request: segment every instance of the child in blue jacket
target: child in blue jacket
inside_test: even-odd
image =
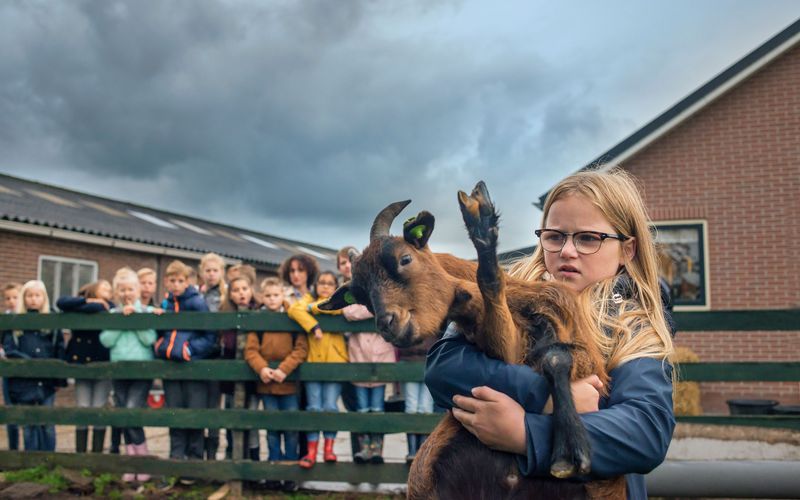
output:
[[[647,499],[644,475],[664,461],[675,424],[672,405],[672,372],[667,359],[673,349],[672,334],[665,318],[658,279],[656,253],[643,202],[631,177],[620,169],[578,172],[564,180],[551,191],[545,204],[541,229],[535,231],[540,241],[533,255],[514,266],[510,273],[520,279],[561,281],[579,294],[590,294],[582,312],[593,318],[598,326],[594,336],[604,355],[611,382],[606,397],[600,398],[602,384],[596,375],[572,382],[572,395],[591,445],[591,480],[625,475],[628,499]],[[425,380],[437,404],[452,409],[453,416],[489,448],[517,454],[517,464],[522,475],[549,477],[552,442],[552,417],[549,409],[550,387],[545,377],[522,365],[511,365],[488,357],[452,328],[434,345],[428,355]]]
[[[64,358],[64,340],[60,330],[27,330],[9,332],[4,337],[3,348],[8,358],[31,359]],[[15,405],[54,406],[56,388],[64,383],[57,379],[8,378],[9,400]],[[24,284],[21,290],[16,312],[20,314],[24,313],[33,314],[37,313],[46,314],[50,312],[49,298],[44,284],[38,280],[33,280]],[[26,451],[55,451],[56,443],[55,425],[25,425],[23,429],[23,438]]]
[[[198,330],[184,330],[174,329],[170,331],[162,332],[154,345],[154,351],[157,358],[173,361],[186,362],[209,357],[218,347],[216,334],[212,331]],[[198,312],[209,312],[206,303],[196,288],[189,285],[189,277],[191,269],[176,259],[168,265],[165,274],[166,287],[169,293],[165,301],[165,313]],[[165,406],[172,408],[182,408],[203,409],[207,407],[207,383],[203,381],[187,380],[164,380]],[[169,432],[170,436],[170,459],[202,459],[204,450],[204,429],[183,429],[171,428]]]

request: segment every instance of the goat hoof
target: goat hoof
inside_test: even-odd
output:
[[[571,477],[575,474],[576,470],[575,465],[565,460],[560,460],[553,463],[550,470],[551,475],[559,479],[563,479]]]

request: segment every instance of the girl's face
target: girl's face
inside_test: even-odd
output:
[[[611,277],[632,257],[635,250],[635,242],[632,238],[623,243],[615,239],[608,238],[603,241],[599,250],[595,253],[587,255],[578,253],[570,235],[560,252],[544,252],[545,265],[548,272],[556,281],[563,282],[577,292],[584,290],[587,286]],[[552,204],[545,223],[546,228],[571,233],[582,231],[594,231],[612,234],[617,233],[600,210],[585,197],[578,194],[572,194],[559,199]]]
[[[97,298],[99,298],[107,301],[111,301],[113,297],[113,293],[111,285],[106,280],[100,283],[97,289]]]
[[[155,295],[156,287],[156,283],[155,276],[151,274],[147,274],[139,278],[140,290],[141,295],[142,299],[148,300]]]
[[[240,279],[232,282],[229,289],[229,296],[233,303],[241,307],[247,307],[250,303],[253,296],[252,288],[247,281],[248,280]]]
[[[328,298],[335,292],[337,285],[335,278],[329,274],[321,274],[316,283],[316,290],[318,298]]]
[[[294,287],[298,289],[305,289],[307,286],[308,275],[307,270],[303,267],[302,263],[294,259],[290,264],[289,271],[289,276],[290,284]]]
[[[26,310],[35,310],[40,311],[44,305],[45,301],[45,296],[44,292],[40,289],[36,288],[31,288],[26,291],[23,299]]]
[[[123,305],[134,305],[140,297],[139,288],[138,283],[132,282],[118,282],[116,289],[116,294]]]
[[[203,278],[204,282],[207,287],[211,287],[219,285],[223,272],[221,267],[218,262],[212,261],[206,263],[202,270]]]

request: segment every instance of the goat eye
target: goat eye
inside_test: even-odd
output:
[[[410,255],[406,254],[401,257],[399,263],[401,266],[405,266],[411,263],[412,262],[412,258]]]

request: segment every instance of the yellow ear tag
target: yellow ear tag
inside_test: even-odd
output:
[[[354,304],[357,302],[351,292],[347,291],[344,295],[344,301],[348,304]]]
[[[418,225],[410,230],[409,232],[414,238],[418,240],[421,239],[426,228],[426,226],[424,225]]]

